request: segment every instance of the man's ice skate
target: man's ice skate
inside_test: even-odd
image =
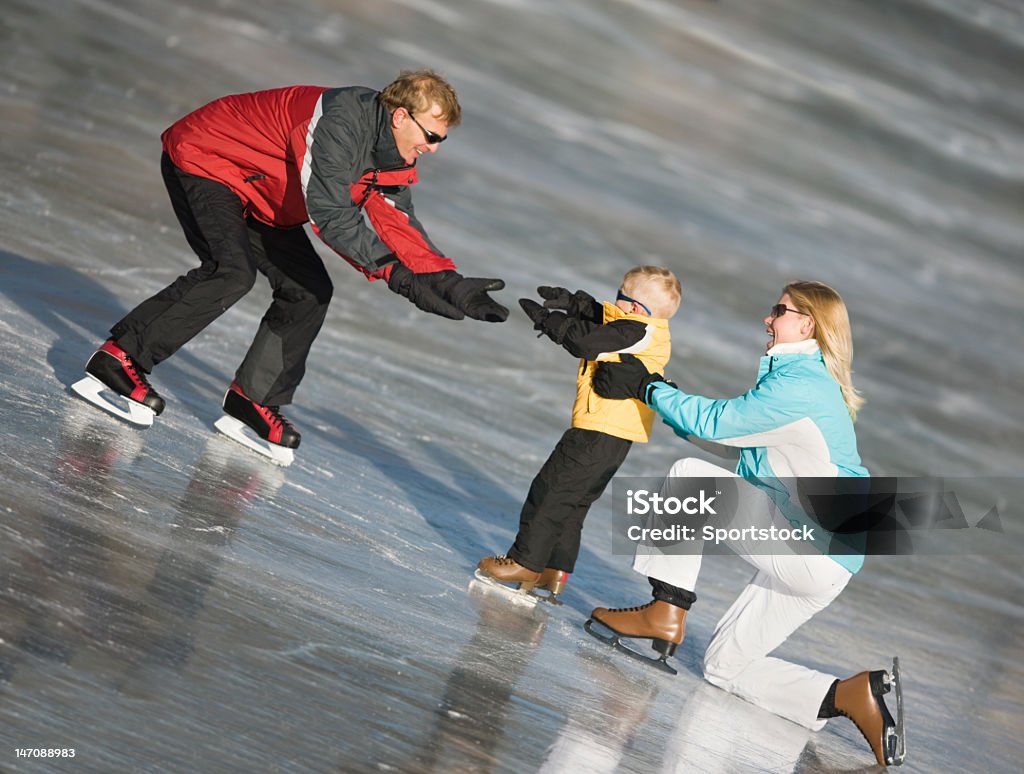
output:
[[[534,606],[541,597],[532,593],[533,588],[539,583],[542,573],[532,571],[506,556],[492,556],[481,559],[474,574],[475,578],[487,586],[500,590],[516,603]]]
[[[214,423],[218,430],[239,443],[283,466],[289,466],[293,460],[293,450],[299,446],[301,436],[283,416],[277,407],[263,406],[250,399],[234,381],[225,393],[223,407],[225,414]]]
[[[880,766],[903,764],[906,754],[904,716],[899,659],[894,658],[892,671],[863,672],[851,678],[839,681],[835,686],[834,706],[837,712],[853,721],[870,745]],[[893,719],[882,697],[891,690],[895,692],[897,718]]]
[[[585,630],[597,639],[634,658],[671,674],[677,674],[677,670],[667,664],[667,658],[673,655],[685,636],[686,610],[663,601],[656,600],[641,606],[617,609],[595,608],[584,625]],[[657,658],[650,658],[623,643],[621,639],[650,639],[654,650],[661,655]],[[610,634],[600,630],[605,628]]]
[[[165,403],[148,382],[144,374],[136,365],[130,356],[111,339],[105,342],[90,358],[85,367],[86,377],[71,385],[71,389],[82,398],[117,417],[136,425],[147,427],[153,425],[154,417],[163,411]],[[113,400],[103,394],[108,391],[114,394]]]

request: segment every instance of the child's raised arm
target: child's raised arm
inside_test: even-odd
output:
[[[603,321],[603,305],[583,290],[578,290],[574,293],[570,293],[567,289],[561,287],[541,286],[537,288],[538,294],[545,300],[543,305],[544,309],[562,310],[569,316],[599,323]]]
[[[520,305],[534,323],[534,328],[567,350],[573,356],[589,360],[596,360],[611,354],[638,351],[646,346],[650,333],[648,324],[635,320],[620,319],[606,324],[569,316],[563,312],[546,309],[530,299],[520,299]]]

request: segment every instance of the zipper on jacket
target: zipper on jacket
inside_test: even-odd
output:
[[[364,192],[361,198],[356,204],[357,208],[362,208],[374,191],[387,192],[396,192],[403,186],[399,185],[390,185],[384,186],[378,184],[379,175],[383,172],[398,172],[406,169],[413,170],[415,165],[409,165],[392,169],[383,170],[380,168],[374,168],[372,176],[370,180],[364,183]],[[410,177],[406,185],[411,185],[413,181]]]
[[[373,170],[373,175],[370,181],[364,184],[364,193],[360,200],[357,204],[357,208],[362,208],[374,190],[381,170],[378,168]]]

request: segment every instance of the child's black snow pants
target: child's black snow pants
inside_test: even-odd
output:
[[[538,572],[548,568],[572,572],[579,552],[583,522],[593,502],[599,498],[627,455],[632,442],[603,433],[585,429],[571,428],[565,432],[553,451],[534,479],[521,512],[519,532],[508,556],[523,566]]]

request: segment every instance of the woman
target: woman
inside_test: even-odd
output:
[[[762,499],[762,525],[788,526],[789,511],[779,505],[778,482],[787,478],[868,476],[857,452],[853,421],[863,401],[851,380],[852,340],[846,306],[836,291],[820,282],[802,281],[788,284],[764,322],[770,337],[754,389],[734,399],[716,400],[685,393],[636,362],[602,364],[592,382],[598,394],[610,398],[636,397],[655,409],[679,435],[740,450],[736,473],[698,459],[680,459],[670,471],[665,491],[685,486],[684,477],[740,476],[762,491],[741,484],[748,498]],[[902,722],[895,724],[881,696],[891,688],[887,672],[864,672],[845,680],[767,656],[803,623],[834,600],[863,563],[862,553],[828,554],[813,550],[765,556],[751,540],[731,540],[730,547],[758,571],[715,629],[704,659],[705,677],[710,682],[776,714],[817,731],[828,719],[842,714],[852,719],[867,739],[880,765],[903,761]],[[649,639],[665,660],[683,640],[687,612],[692,602],[702,556],[638,552],[633,568],[650,578],[654,600],[643,606],[617,609],[595,608],[587,630],[596,621],[615,634],[600,639],[618,646],[618,637]]]

